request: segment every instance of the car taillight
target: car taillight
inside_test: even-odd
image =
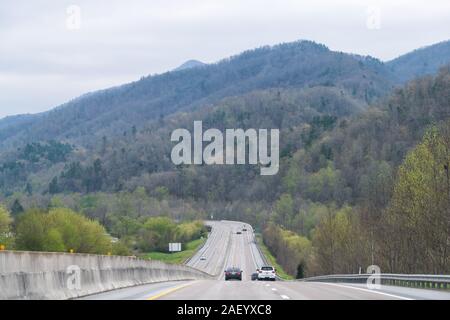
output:
[[[275,270],[272,270],[272,273],[275,273]]]

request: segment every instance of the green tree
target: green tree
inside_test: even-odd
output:
[[[83,216],[69,209],[61,208],[55,208],[47,212],[34,209],[26,212],[20,216],[17,227],[17,245],[19,249],[37,251],[67,251],[72,249],[76,252],[106,254],[111,249],[111,239],[107,235],[105,230],[98,222],[90,220]]]
[[[348,197],[349,190],[346,188],[345,183],[342,177],[340,170],[334,169],[332,165],[329,165],[325,168],[323,168],[309,176],[308,185],[305,191],[306,196],[310,199],[314,201],[323,202],[337,202],[339,205],[345,202]]]
[[[197,239],[206,234],[206,229],[203,222],[198,220],[198,221],[187,222],[179,224],[177,226],[175,230],[174,240],[178,242],[182,242],[183,243],[188,242],[192,240]]]
[[[113,219],[113,225],[112,230],[113,234],[121,238],[124,237],[129,236],[136,235],[138,232],[142,227],[142,223],[141,223],[136,219],[131,217],[125,216],[114,216]]]
[[[50,200],[49,206],[48,204],[49,209],[54,208],[60,208],[65,207],[65,206],[61,197],[57,196],[53,196]]]
[[[112,249],[111,253],[114,255],[123,256],[128,256],[132,255],[132,251],[130,249],[130,244],[129,244],[124,241],[121,240],[112,244]]]
[[[140,246],[143,251],[168,251],[168,245],[174,238],[176,229],[176,225],[170,218],[164,217],[151,217],[153,218],[148,218],[143,227],[140,238]]]
[[[384,218],[387,225],[386,234],[392,235],[385,241],[386,247],[385,256],[388,262],[388,267],[392,272],[444,274],[450,272],[450,263],[449,259],[450,245],[450,176],[449,172],[450,160],[450,122],[440,128],[434,128],[427,132],[422,142],[411,152],[407,156],[404,162],[399,169],[397,181],[394,188],[394,194]]]
[[[59,193],[59,189],[58,178],[56,177],[54,177],[51,181],[49,185],[49,193],[51,194],[55,194]]]
[[[328,214],[324,217],[314,231],[313,236],[314,256],[310,263],[308,270],[316,274],[356,273],[358,273],[360,267],[363,268],[367,266],[370,261],[367,236],[361,226],[357,213],[351,207],[345,206],[338,210],[329,208]]]
[[[64,243],[64,241],[60,232],[56,228],[54,229],[49,229],[46,233],[42,244],[43,250],[51,252],[63,252],[68,251]]]
[[[156,188],[155,187],[154,193],[157,199],[161,201],[165,199],[169,196],[169,190],[165,187],[160,186]]]
[[[25,190],[27,194],[27,195],[31,196],[33,194],[33,190],[32,186],[30,182],[27,182],[25,189]]]
[[[41,210],[37,209],[29,209],[24,214],[19,217],[16,229],[16,236],[17,248],[21,250],[39,251],[43,251],[43,245],[46,234],[45,228],[46,230],[45,222],[43,217],[45,213]]]
[[[16,216],[24,211],[24,209],[19,200],[20,199],[15,199],[11,207],[11,212],[13,216]]]
[[[280,225],[284,227],[288,227],[289,226],[294,214],[294,201],[291,195],[289,194],[283,194],[275,204],[275,221]]]
[[[303,269],[309,259],[309,256],[311,252],[311,243],[308,239],[288,230],[282,228],[273,223],[269,223],[263,231],[263,240],[266,245],[275,256],[277,260],[283,267],[286,272],[293,276],[299,275],[298,274],[299,269]]]
[[[6,209],[6,208],[0,205],[0,245],[5,245],[7,249],[11,246],[13,239],[11,233],[11,225],[13,221],[13,220],[10,215],[10,214]]]

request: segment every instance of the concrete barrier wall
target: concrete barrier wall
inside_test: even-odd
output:
[[[129,257],[92,255],[88,254],[0,251],[0,299],[69,299],[115,289],[155,282],[182,280],[207,279],[212,276],[187,266],[166,264],[161,262],[138,259]]]

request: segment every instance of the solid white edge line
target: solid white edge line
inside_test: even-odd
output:
[[[348,288],[362,291],[372,293],[374,293],[391,297],[404,300],[414,300],[413,298],[409,298],[392,294],[382,292],[373,290],[356,287],[338,284],[333,283],[321,282],[312,282],[318,284],[322,284],[340,287]]]

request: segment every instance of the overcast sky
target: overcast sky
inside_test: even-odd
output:
[[[334,50],[370,55],[385,61],[419,47],[450,39],[450,0],[343,0],[314,0],[310,1],[294,0],[110,0],[0,0],[0,117],[22,113],[34,113],[50,109],[81,94],[136,80],[145,75],[159,73],[175,68],[187,60],[196,59],[209,63],[240,52],[264,45],[306,39],[322,43]],[[80,9],[79,21],[76,8]]]

